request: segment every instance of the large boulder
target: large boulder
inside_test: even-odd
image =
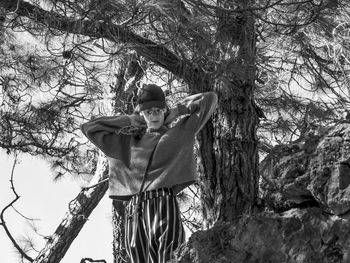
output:
[[[192,235],[187,243],[182,246],[176,253],[176,259],[171,262],[192,263],[284,263],[343,263],[350,262],[350,222],[334,215],[332,216],[325,214],[320,208],[307,208],[305,209],[292,209],[283,213],[264,212],[251,216],[244,217],[235,222],[218,224],[211,229],[206,231],[201,231]]]
[[[234,222],[216,224],[212,229],[198,232],[192,235],[187,243],[178,250],[174,262],[187,263],[191,262],[206,263],[317,263],[350,263],[350,123],[343,123],[329,129],[320,129],[306,137],[290,145],[278,146],[261,162],[261,196],[270,211],[243,217]]]
[[[330,129],[317,133],[311,134],[306,138],[290,145],[278,146],[262,161],[260,173],[262,177],[262,197],[267,203],[272,208],[276,211],[283,211],[293,207],[318,206],[329,213],[337,215],[343,215],[350,211],[350,123],[342,123]]]

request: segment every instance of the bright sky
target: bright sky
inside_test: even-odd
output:
[[[80,189],[78,183],[68,178],[58,182],[53,182],[52,177],[52,173],[44,161],[34,157],[21,155],[22,162],[16,167],[14,175],[14,181],[17,193],[22,197],[15,203],[15,208],[27,217],[39,219],[34,222],[40,234],[47,236],[53,233],[65,215],[68,209],[68,203],[78,195]],[[81,259],[87,257],[95,259],[104,259],[108,262],[112,262],[112,244],[111,201],[106,195],[95,210],[94,210],[89,219],[61,262],[62,263],[80,262]],[[45,244],[42,238],[36,235],[28,223],[18,214],[12,209],[8,209],[5,213],[6,222],[14,237],[19,239],[23,236],[33,237],[37,245],[37,249],[41,250]],[[0,164],[1,168],[0,185],[0,210],[11,201],[14,196],[10,188],[10,178],[13,161],[13,157],[6,155],[4,151],[0,149]],[[1,262],[8,263],[16,263],[20,262],[10,241],[1,225],[0,227],[0,238]],[[37,254],[31,254],[32,258]]]

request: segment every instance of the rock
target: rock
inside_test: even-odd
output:
[[[271,212],[264,212],[251,216],[242,218],[236,222],[228,223],[218,223],[211,230],[197,232],[190,237],[189,241],[180,248],[176,253],[176,259],[171,262],[187,263],[191,262],[202,263],[289,263],[333,263],[350,262],[350,222],[334,215],[325,214],[320,208],[308,208],[306,209],[292,209],[286,212],[279,214]]]
[[[261,168],[260,172],[263,179],[261,187],[262,191],[262,198],[266,200],[267,204],[276,211],[281,211],[286,210],[292,207],[309,206],[318,206],[330,213],[338,215],[344,214],[350,211],[350,123],[343,123],[326,131],[325,134],[315,134],[310,136],[303,141],[300,141],[291,145],[279,146],[261,162]]]

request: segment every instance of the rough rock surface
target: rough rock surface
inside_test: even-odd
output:
[[[350,123],[343,123],[335,127],[318,131],[290,145],[279,146],[260,163],[262,179],[261,196],[267,208],[275,212],[262,212],[255,215],[243,217],[235,222],[217,224],[212,229],[195,233],[190,238],[176,253],[177,258],[173,262],[187,263],[191,262],[206,263],[226,263],[230,262],[239,263],[350,263]]]
[[[293,263],[345,263],[350,262],[350,222],[334,215],[332,216],[325,214],[320,208],[307,208],[305,209],[292,209],[280,214],[269,212],[265,212],[252,216],[243,218],[233,223],[218,224],[210,230],[195,233],[190,237],[189,242],[182,247],[177,252],[177,258],[173,262],[187,263],[191,262],[206,263]]]
[[[268,156],[261,163],[262,188],[263,198],[274,210],[281,211],[304,204],[308,206],[318,206],[329,213],[337,215],[341,215],[350,211],[350,123],[343,123],[320,134],[313,134],[303,141],[297,142],[291,145],[279,146]]]

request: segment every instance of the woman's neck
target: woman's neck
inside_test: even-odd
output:
[[[168,128],[164,126],[160,126],[159,128],[152,128],[148,127],[146,131],[149,133],[152,132],[156,132],[163,133],[167,131],[168,129]]]

